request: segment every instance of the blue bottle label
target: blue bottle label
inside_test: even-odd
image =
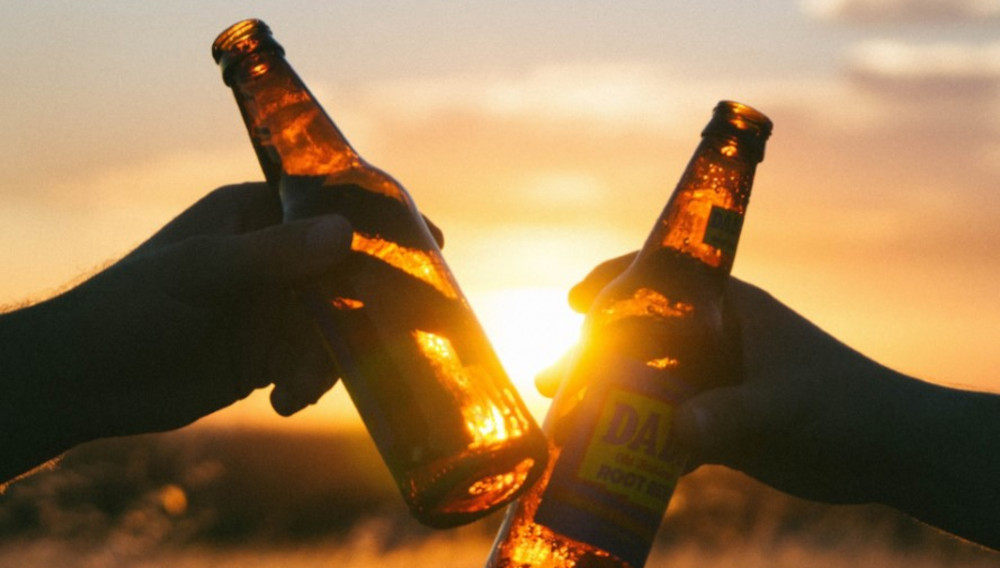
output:
[[[654,367],[631,363],[630,367],[593,382],[577,410],[563,420],[570,424],[556,424],[556,436],[565,431],[566,440],[535,515],[535,521],[571,538],[596,546],[637,567],[644,564],[684,463],[671,441],[670,428],[675,406],[681,395],[680,382],[671,379],[667,372]]]

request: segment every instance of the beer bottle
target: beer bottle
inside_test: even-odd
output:
[[[722,314],[723,287],[731,269],[757,164],[762,160],[765,142],[772,128],[768,118],[746,105],[725,101],[719,102],[694,154],[633,264],[600,292],[585,320],[581,349],[555,397],[544,426],[552,445],[549,466],[541,481],[510,507],[487,563],[488,568],[535,567],[592,567],[639,568],[644,565],[675,485],[685,466],[685,457],[670,437],[671,416],[677,404],[698,391],[735,381],[739,375],[738,343]]]
[[[354,231],[349,260],[320,282],[296,291],[312,312],[351,397],[413,515],[425,525],[441,528],[470,522],[508,503],[544,471],[548,449],[544,436],[510,382],[411,197],[397,181],[360,158],[284,57],[284,51],[261,20],[245,20],[231,26],[214,41],[212,52],[227,85],[231,87],[267,181],[280,196],[285,222],[335,212],[351,220]]]

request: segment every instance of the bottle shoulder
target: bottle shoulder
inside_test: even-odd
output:
[[[412,199],[406,189],[390,174],[358,157],[344,170],[330,174],[324,179],[324,186],[342,186],[351,185],[379,195],[405,203],[412,203]]]
[[[393,200],[412,207],[412,200],[405,188],[388,173],[357,158],[336,171],[311,175],[284,175],[281,184],[282,195],[288,198],[305,198],[318,193],[326,193],[332,191],[343,191],[348,188],[355,193],[366,193]]]

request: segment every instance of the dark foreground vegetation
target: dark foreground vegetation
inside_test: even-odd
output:
[[[278,431],[195,428],[169,434],[118,439],[89,444],[70,453],[56,468],[15,484],[0,498],[0,566],[13,543],[25,550],[40,542],[99,549],[103,543],[128,542],[130,549],[144,551],[196,549],[226,550],[299,547],[320,544],[325,547],[350,546],[363,526],[367,546],[385,554],[433,539],[450,538],[473,543],[470,556],[485,556],[500,519],[498,515],[443,536],[411,521],[369,439],[362,433],[310,433]],[[853,566],[850,556],[860,550],[879,550],[879,558],[902,558],[901,566],[1000,566],[1000,556],[938,533],[888,509],[875,506],[826,506],[791,498],[743,476],[721,468],[703,468],[681,482],[657,543],[659,556],[683,550],[692,564],[733,551],[755,551],[762,561],[793,550],[807,558],[846,558],[843,564],[791,561],[791,565]]]

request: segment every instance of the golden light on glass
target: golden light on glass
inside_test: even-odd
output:
[[[348,169],[352,163],[340,153],[330,152],[328,148],[313,143],[313,137],[310,129],[319,117],[319,110],[311,109],[302,111],[289,120],[284,129],[273,137],[273,142],[278,148],[279,154],[286,156],[281,163],[285,173],[291,175],[302,175],[331,174]],[[288,112],[287,107],[283,107],[283,112]]]
[[[520,463],[510,472],[484,478],[471,485],[468,489],[469,494],[473,496],[493,495],[509,493],[520,487],[526,479],[531,469],[534,465],[534,460],[529,457]]]
[[[487,493],[492,486],[509,497],[508,485],[519,478],[508,473],[529,457],[532,465],[521,486],[539,474],[546,457],[544,437],[530,418],[484,336],[408,193],[388,174],[362,161],[283,55],[283,50],[262,21],[251,20],[230,27],[213,46],[213,57],[222,67],[226,84],[232,88],[261,167],[281,199],[285,223],[335,211],[350,219],[359,230],[352,237],[352,257],[357,266],[347,274],[332,274],[318,286],[302,291],[309,307],[322,304],[320,329],[345,371],[343,380],[365,424],[386,425],[368,430],[415,517],[436,529],[466,523],[504,504]],[[246,35],[259,43],[250,51],[234,50],[234,44]],[[485,479],[476,489],[487,494],[470,496],[469,487]],[[463,509],[457,513],[441,511],[455,503]]]
[[[394,242],[377,237],[371,237],[355,232],[352,239],[351,247],[353,251],[364,253],[376,258],[431,286],[448,299],[459,299],[459,293],[456,286],[446,275],[447,273],[439,256],[425,251],[401,246]]]
[[[704,235],[707,226],[708,214],[713,205],[725,206],[723,197],[726,192],[717,192],[715,188],[718,184],[709,177],[704,180],[706,188],[679,195],[675,198],[680,200],[681,209],[677,219],[671,219],[671,225],[683,227],[687,230],[675,230],[667,233],[662,242],[663,247],[683,251],[712,266],[718,266],[720,253],[718,249],[705,243],[699,238],[692,239],[690,235]]]
[[[269,70],[270,66],[266,63],[259,63],[250,68],[249,73],[251,77],[258,77],[265,74]]]
[[[356,310],[364,307],[364,302],[360,300],[351,298],[341,297],[337,297],[330,300],[330,304],[335,308],[339,310]]]
[[[322,127],[325,117],[320,109],[315,106],[309,92],[281,89],[269,89],[266,96],[261,96],[261,114],[270,117],[270,121],[275,121],[277,116],[288,115],[282,121],[283,125],[280,130],[271,133],[269,143],[274,146],[281,158],[281,165],[285,174],[306,176],[329,175],[345,171],[357,165],[358,157],[351,149],[345,148],[332,151],[330,147],[314,142],[325,137]],[[250,68],[249,73],[252,77],[257,77],[269,71],[268,64],[261,62]]]
[[[509,430],[508,421],[497,405],[492,403],[489,397],[475,397],[480,400],[472,400],[473,384],[481,384],[473,378],[477,371],[475,367],[463,365],[449,339],[430,332],[415,330],[413,335],[421,351],[430,362],[435,374],[445,383],[451,386],[452,391],[458,402],[467,431],[471,438],[469,450],[482,449],[520,435],[520,431],[515,427],[514,431]]]
[[[669,318],[686,317],[692,313],[694,308],[691,304],[678,301],[672,301],[657,291],[647,288],[639,288],[634,293],[632,297],[614,302],[601,310],[602,323],[607,324],[624,318],[654,316]]]
[[[646,366],[656,369],[661,370],[676,368],[679,362],[676,358],[664,357],[662,358],[653,359],[646,362]]]

